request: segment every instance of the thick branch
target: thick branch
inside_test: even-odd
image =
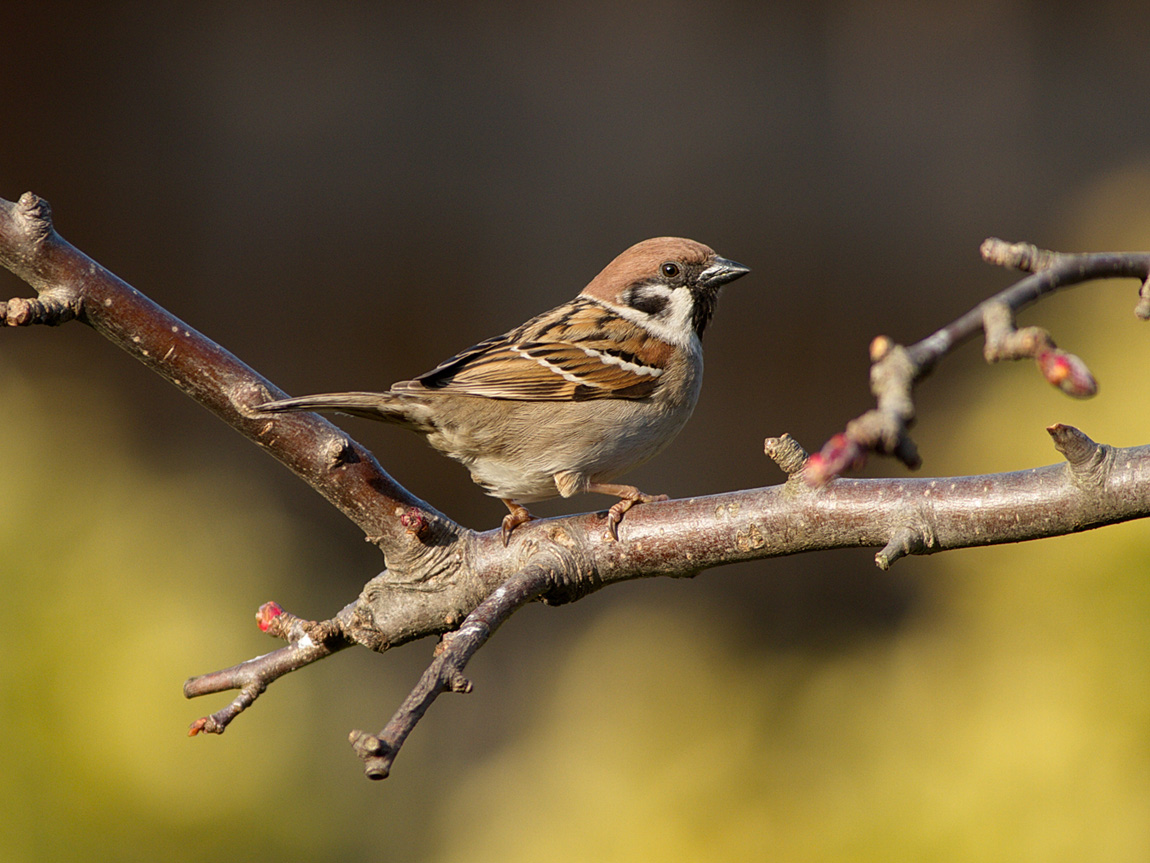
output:
[[[28,192],[16,204],[0,199],[0,263],[41,292],[39,302],[20,298],[0,305],[8,325],[53,324],[75,317],[151,368],[290,468],[381,545],[394,568],[406,565],[405,556],[429,544],[416,543],[401,516],[418,514],[427,539],[436,534],[442,538],[460,532],[458,526],[403,488],[383,470],[371,453],[336,426],[315,414],[297,414],[270,422],[266,416],[249,412],[251,406],[287,395],[226,350],[185,324],[71,245],[53,230],[48,203]]]
[[[1150,515],[1150,446],[1118,450],[1097,444],[1072,427],[1057,425],[1048,429],[1067,463],[1005,474],[937,479],[839,480],[818,491],[793,480],[781,486],[646,505],[628,516],[626,542],[607,542],[604,512],[536,522],[516,530],[509,555],[494,530],[479,539],[472,577],[435,579],[415,590],[392,582],[385,573],[367,585],[358,603],[345,609],[336,621],[288,626],[282,636],[300,639],[300,632],[332,633],[382,650],[428,634],[448,632],[428,669],[384,729],[377,734],[354,730],[350,739],[370,778],[386,778],[402,744],[440,693],[471,691],[462,668],[502,622],[527,601],[568,602],[614,582],[658,575],[684,577],[727,563],[840,547],[882,547],[875,562],[886,570],[898,557],[1067,534]],[[222,731],[274,678],[330,654],[331,639],[310,639],[228,670],[188,681],[187,696],[238,688],[242,693],[226,708],[193,724],[192,731]],[[777,442],[774,451],[795,449]]]
[[[428,583],[418,594],[378,578],[367,585],[360,599],[359,617],[387,647],[455,627],[485,597],[511,577],[530,556],[547,549],[561,550],[570,560],[563,577],[544,597],[551,604],[570,601],[614,582],[653,576],[688,577],[725,564],[834,548],[869,547],[884,549],[892,542],[909,544],[904,553],[926,553],[1052,537],[1150,516],[1150,445],[1119,450],[1090,443],[1088,458],[1011,473],[949,478],[839,479],[818,490],[792,484],[644,505],[628,513],[624,542],[606,542],[604,512],[537,521],[517,529],[507,555],[494,531],[478,537],[471,579]],[[1076,430],[1056,425],[1051,433],[1062,437],[1082,434]],[[1082,467],[1091,458],[1087,481]],[[898,556],[887,553],[887,566]]]

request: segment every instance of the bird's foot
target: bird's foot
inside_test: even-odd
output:
[[[609,508],[607,519],[607,529],[612,540],[618,541],[618,526],[626,512],[636,504],[665,501],[670,498],[664,494],[652,495],[644,493],[632,486],[613,484],[592,483],[587,486],[587,491],[617,496],[621,499]]]
[[[512,500],[502,499],[504,503],[510,511],[508,515],[503,518],[501,532],[502,540],[505,547],[509,544],[510,537],[515,528],[520,525],[536,519],[524,506]]]

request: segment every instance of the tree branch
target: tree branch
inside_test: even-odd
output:
[[[192,678],[185,682],[184,695],[189,698],[235,689],[241,693],[225,708],[209,716],[198,719],[189,728],[189,736],[204,733],[222,734],[230,722],[254,702],[270,684],[282,676],[311,664],[353,644],[345,635],[346,618],[355,612],[353,606],[346,607],[336,618],[319,623],[307,621],[287,613],[277,603],[265,603],[256,614],[257,622],[261,630],[289,641],[289,646],[246,661],[230,668]]]
[[[918,463],[907,430],[915,413],[910,390],[956,345],[984,331],[989,359],[1034,356],[1047,378],[1073,394],[1088,387],[1082,362],[1058,351],[1045,331],[1017,331],[1011,318],[1017,310],[1060,287],[1095,278],[1131,275],[1146,280],[1150,255],[1065,255],[991,241],[983,249],[988,259],[1034,273],[909,349],[881,337],[872,344],[872,385],[879,404],[811,458],[789,437],[767,439],[766,450],[789,477],[783,485],[645,505],[629,512],[620,542],[608,542],[606,512],[535,521],[518,528],[505,548],[497,529],[480,534],[459,526],[395,482],[363,447],[316,414],[295,414],[270,423],[249,408],[283,392],[67,243],[52,228],[47,204],[29,193],[16,204],[0,200],[0,262],[38,290],[39,298],[0,301],[0,315],[11,326],[82,321],[149,366],[292,469],[365,531],[384,553],[387,568],[366,584],[359,598],[328,621],[313,622],[287,614],[272,602],[260,608],[259,628],[290,643],[277,651],[185,683],[187,697],[236,689],[241,693],[226,708],[193,724],[191,732],[221,732],[277,678],[355,643],[379,651],[428,635],[448,633],[417,687],[379,734],[353,733],[351,741],[373,779],[385,777],[405,739],[440,692],[469,690],[462,669],[498,626],[527,601],[564,604],[617,581],[656,576],[686,577],[728,563],[841,547],[879,547],[875,562],[884,569],[903,556],[1067,534],[1150,515],[1150,446],[1116,449],[1096,444],[1074,428],[1053,425],[1049,430],[1066,463],[1012,473],[941,479],[830,480],[873,449]],[[1143,285],[1138,313],[1150,318],[1150,289]]]
[[[382,469],[372,454],[339,428],[315,414],[298,414],[271,422],[266,416],[249,411],[252,406],[287,395],[242,361],[171,314],[68,243],[53,229],[48,202],[26,192],[16,204],[0,199],[0,263],[40,292],[39,300],[19,298],[0,304],[0,314],[9,326],[54,325],[77,318],[159,374],[287,466],[332,503],[402,566],[414,545],[401,517],[418,515],[429,534],[448,536],[462,529],[402,487]]]
[[[403,743],[438,695],[448,691],[466,693],[472,691],[472,683],[462,676],[463,669],[474,654],[512,613],[530,601],[538,598],[548,589],[557,570],[548,569],[537,560],[506,581],[472,611],[458,629],[444,636],[437,647],[433,661],[411,693],[382,731],[376,734],[355,730],[348,736],[353,748],[365,764],[365,774],[372,779],[386,778]]]

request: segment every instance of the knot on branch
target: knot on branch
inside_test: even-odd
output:
[[[53,232],[52,215],[50,204],[44,199],[29,191],[22,194],[13,210],[13,219],[26,241],[37,246]]]
[[[391,513],[403,530],[397,537],[373,535],[365,536],[366,541],[377,545],[384,554],[387,568],[365,586],[365,592],[389,590],[395,588],[428,592],[439,591],[450,585],[466,558],[472,533],[429,506],[394,507]]]
[[[8,326],[24,326],[36,324],[56,325],[72,319],[79,313],[80,303],[78,292],[51,279],[44,278],[41,251],[45,241],[54,235],[48,202],[27,191],[15,205],[3,200],[0,204],[8,218],[0,222],[0,231],[3,241],[0,245],[0,263],[36,287],[41,292],[38,299],[16,298],[0,303],[0,319]]]
[[[914,422],[915,410],[912,394],[913,385],[923,372],[923,368],[911,355],[907,348],[894,342],[888,336],[879,336],[872,340],[869,351],[871,360],[870,383],[872,394],[876,397],[879,410],[890,416],[903,430],[907,428]],[[887,451],[894,450],[889,441]]]
[[[555,606],[575,601],[601,588],[604,584],[585,536],[574,533],[565,525],[555,524],[542,531],[537,531],[531,540],[524,543],[519,560],[522,568],[534,567],[546,573],[550,586],[542,592],[540,599],[546,604]]]
[[[808,459],[805,470],[806,481],[813,486],[821,486],[848,470],[855,470],[864,466],[868,452],[893,455],[911,469],[919,468],[921,461],[916,446],[907,433],[915,418],[912,390],[914,383],[929,369],[929,363],[919,362],[905,346],[896,343],[887,336],[877,336],[870,344],[871,371],[870,375],[871,391],[876,396],[877,407],[849,422],[844,432],[834,435],[821,450]]]
[[[78,295],[69,295],[63,296],[45,291],[39,298],[29,298],[17,297],[0,304],[0,314],[7,326],[27,326],[39,324],[51,326],[59,325],[75,318],[78,314],[80,305]]]
[[[391,766],[399,749],[393,747],[386,741],[379,736],[366,731],[356,729],[349,733],[349,741],[356,755],[364,761],[365,767],[365,775],[371,780],[382,780],[389,776]]]

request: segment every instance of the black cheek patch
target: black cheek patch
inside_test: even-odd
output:
[[[659,315],[665,310],[669,302],[669,297],[661,293],[636,289],[631,292],[627,301],[632,308],[653,316]]]

